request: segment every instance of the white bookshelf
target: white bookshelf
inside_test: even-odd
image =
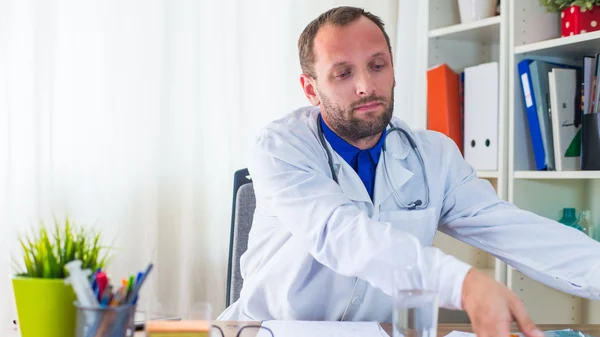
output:
[[[500,38],[500,31],[499,27],[501,23],[501,17],[499,16],[483,19],[475,22],[463,24],[457,24],[436,29],[429,30],[429,38],[456,40],[476,41],[483,42],[490,42],[488,41],[498,42]]]
[[[559,220],[563,207],[575,207],[578,211],[584,209],[591,210],[591,223],[597,223],[600,218],[600,171],[536,171],[532,147],[530,143],[529,132],[517,66],[522,59],[537,59],[568,63],[582,63],[582,56],[600,52],[600,32],[593,32],[567,37],[560,37],[560,16],[555,13],[549,13],[540,5],[538,0],[509,0],[508,25],[509,29],[508,56],[508,171],[508,201],[521,208],[549,218]],[[598,302],[592,302],[552,289],[528,278],[510,266],[507,270],[507,284],[523,301],[528,311],[536,323],[600,323],[600,306]]]
[[[600,31],[595,31],[584,34],[575,35],[567,37],[560,37],[542,41],[515,46],[514,51],[515,54],[525,54],[529,53],[534,54],[537,56],[558,56],[571,58],[574,57],[581,57],[592,54],[598,51],[598,41],[600,41]]]
[[[507,81],[506,70],[508,57],[507,52],[507,37],[508,27],[507,16],[502,14],[508,12],[507,3],[502,4],[501,14],[474,22],[461,24],[456,0],[429,0],[422,3],[428,15],[428,30],[426,46],[426,53],[428,61],[428,68],[445,63],[456,72],[460,73],[467,67],[494,61],[499,63],[499,103],[498,140],[499,144],[498,159],[498,170],[492,171],[477,171],[478,177],[488,180],[495,189],[500,198],[507,200],[507,175],[506,124],[507,120],[506,113],[506,95]],[[438,233],[434,241],[434,246],[476,267],[486,273],[493,276],[501,283],[506,283],[506,265],[486,252],[456,240],[442,233]]]
[[[561,171],[563,172],[555,171],[539,171],[528,170],[524,171],[514,171],[514,179],[531,179],[535,180],[552,179],[600,179],[600,171]]]
[[[574,64],[580,63],[583,56],[600,52],[600,32],[593,32],[561,38],[559,14],[548,13],[538,0],[501,0],[501,15],[466,24],[460,23],[456,0],[429,0],[422,3],[420,9],[427,13],[428,27],[427,41],[423,44],[429,68],[446,62],[457,74],[467,67],[492,61],[499,61],[499,132],[498,171],[477,171],[478,176],[489,181],[495,188],[499,196],[521,208],[552,219],[559,219],[563,207],[591,210],[591,224],[600,222],[600,171],[545,172],[535,170],[534,161],[516,63],[525,58],[532,58]],[[490,274],[513,290],[523,301],[529,313],[536,323],[600,323],[600,302],[592,302],[555,290],[530,279],[486,253],[441,234],[436,236],[434,245]]]
[[[499,171],[477,171],[477,174],[479,178],[488,179],[498,179],[499,177]]]

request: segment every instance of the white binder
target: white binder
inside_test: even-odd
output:
[[[557,171],[571,171],[580,169],[580,157],[565,157],[566,152],[578,131],[579,127],[574,127],[574,120],[576,96],[577,92],[576,73],[574,69],[553,68],[549,75],[550,115],[554,147],[555,167]]]
[[[475,170],[498,171],[498,107],[499,103],[498,80],[498,62],[493,62],[465,68],[464,101],[464,158]]]

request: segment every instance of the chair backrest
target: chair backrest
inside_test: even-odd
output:
[[[230,239],[226,302],[227,307],[238,299],[243,285],[243,280],[240,270],[240,258],[247,249],[248,237],[252,224],[256,203],[253,186],[247,169],[242,169],[235,172],[234,177]]]

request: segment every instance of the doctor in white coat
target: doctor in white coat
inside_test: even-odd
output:
[[[479,337],[508,335],[510,322],[515,321],[528,337],[541,336],[521,302],[509,289],[465,263],[430,246],[437,230],[491,253],[536,280],[571,294],[593,299],[600,299],[600,245],[579,231],[520,209],[499,199],[488,181],[478,179],[474,170],[466,163],[452,140],[441,134],[430,131],[412,132],[404,122],[392,116],[394,76],[390,43],[379,18],[358,8],[340,7],[324,13],[306,27],[298,42],[302,68],[301,85],[313,107],[300,109],[268,125],[258,136],[249,169],[253,180],[257,204],[247,252],[240,258],[244,284],[239,298],[218,319],[251,320],[354,320],[391,321],[392,272],[422,260],[421,271],[438,270],[440,279],[439,302],[442,307],[466,310]],[[407,288],[415,286],[409,278],[400,281]]]

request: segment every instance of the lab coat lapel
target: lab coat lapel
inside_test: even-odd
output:
[[[332,147],[328,141],[324,139],[325,143],[331,155],[332,159],[333,168],[338,178],[338,183],[346,196],[353,201],[372,202],[370,197],[362,181],[358,175],[354,170]],[[316,114],[314,119],[315,125],[315,132],[317,132],[318,126],[317,127],[318,119],[318,114]]]
[[[376,170],[374,194],[374,203],[376,207],[382,204],[387,198],[391,196],[392,192],[391,184],[396,190],[400,190],[403,185],[413,176],[413,172],[406,168],[407,163],[406,158],[411,150],[410,146],[405,140],[400,138],[399,132],[395,132],[387,137],[386,142],[386,150],[381,152],[379,161]],[[388,182],[384,166],[387,166],[387,172],[391,183]]]
[[[330,147],[331,152],[333,155],[333,165],[338,177],[339,184],[343,191],[351,200],[356,201],[371,202],[371,199],[362,181],[358,175],[350,165]]]

